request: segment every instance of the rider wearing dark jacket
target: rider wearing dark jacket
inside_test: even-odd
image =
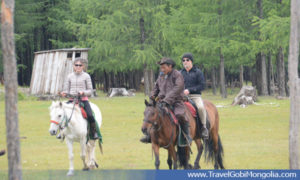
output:
[[[193,66],[191,70],[188,73],[186,69],[182,69],[181,72],[184,78],[185,88],[189,90],[190,94],[201,94],[201,91],[204,90],[205,86],[205,83],[204,76],[201,70],[200,69]]]
[[[184,81],[183,77],[179,71],[175,69],[173,69],[175,65],[175,63],[172,59],[168,58],[163,58],[162,60],[157,63],[160,65],[161,72],[163,72],[158,78],[155,84],[155,86],[151,93],[151,99],[154,100],[158,98],[161,103],[167,105],[165,106],[169,106],[173,107],[173,111],[181,126],[184,132],[187,136],[188,143],[190,143],[192,140],[190,136],[189,127],[189,121],[186,119],[185,114],[185,108],[183,100]],[[150,140],[149,136],[141,139],[142,142],[146,143],[150,141]]]
[[[194,101],[198,109],[198,113],[200,117],[201,122],[203,126],[201,129],[201,134],[204,139],[208,139],[209,137],[209,133],[206,125],[207,115],[206,111],[201,95],[201,91],[204,89],[205,85],[205,80],[202,71],[194,66],[193,65],[193,55],[190,53],[185,53],[182,57],[183,68],[181,71],[182,76],[183,74],[185,86],[184,94]]]

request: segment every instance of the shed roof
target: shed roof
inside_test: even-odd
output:
[[[87,51],[91,49],[92,48],[64,48],[66,49],[61,49],[47,50],[35,52],[35,54],[47,53],[54,52],[63,52],[78,51]]]

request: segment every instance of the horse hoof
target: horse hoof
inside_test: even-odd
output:
[[[89,168],[87,167],[82,169],[84,171],[89,171]]]
[[[69,170],[67,174],[67,176],[73,176],[74,174],[74,170]]]
[[[199,165],[196,165],[192,168],[195,169],[201,169]]]

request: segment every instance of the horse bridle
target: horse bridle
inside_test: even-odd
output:
[[[157,118],[153,121],[147,120],[149,119],[145,119],[142,121],[148,123],[152,125],[150,128],[152,128],[156,131],[158,131],[162,128],[162,124],[160,124],[159,128],[154,128],[159,124],[157,123],[158,119],[158,115]]]
[[[50,122],[55,124],[58,125],[60,130],[62,130],[66,127],[68,126],[69,119],[68,121],[67,118],[65,111],[64,112],[64,113],[62,121],[60,123],[54,120],[50,120]],[[64,126],[62,125],[65,124]]]
[[[72,117],[75,107],[76,104],[74,100],[74,103],[70,117],[69,119],[66,114],[64,109],[63,108],[64,113],[63,118],[60,124],[59,122],[58,122],[54,120],[50,120],[50,122],[58,125],[60,130],[62,130],[66,127],[67,127]],[[64,126],[62,125],[65,124]]]
[[[156,127],[158,123],[157,123],[159,116],[159,114],[156,119],[153,121],[147,120],[149,119],[145,119],[142,121],[148,123],[152,125],[150,128],[153,128],[157,133],[162,127],[162,126],[161,122],[159,128],[156,129],[155,127]],[[172,127],[172,134],[170,139],[170,143],[169,141],[168,145],[164,146],[162,147],[167,149],[171,144],[174,136],[174,130]]]

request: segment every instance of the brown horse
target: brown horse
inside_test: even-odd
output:
[[[156,169],[159,169],[160,162],[159,157],[159,148],[162,147],[168,150],[168,158],[167,162],[169,166],[169,169],[172,169],[172,162],[173,164],[173,168],[177,170],[177,156],[179,160],[180,166],[186,169],[193,167],[189,165],[190,151],[190,147],[182,147],[177,144],[177,138],[179,131],[178,127],[170,118],[165,109],[160,106],[160,103],[149,103],[145,100],[146,108],[144,112],[144,118],[142,127],[142,131],[144,134],[148,133],[151,137],[152,148],[155,154],[155,163]],[[205,148],[206,159],[210,160],[215,162],[214,168],[217,169],[219,168],[224,169],[222,160],[223,156],[223,150],[220,138],[218,134],[219,122],[219,118],[218,113],[216,108],[213,104],[208,101],[204,101],[208,115],[209,122],[207,123],[209,126],[210,136],[208,140],[204,140]],[[185,108],[186,116],[190,124],[190,131],[191,137],[194,141],[196,143],[198,152],[196,159],[194,163],[194,169],[200,169],[199,163],[203,150],[203,145],[201,139],[200,131],[201,127],[201,123],[194,118],[186,106]],[[177,152],[176,154],[175,145],[177,145]]]

